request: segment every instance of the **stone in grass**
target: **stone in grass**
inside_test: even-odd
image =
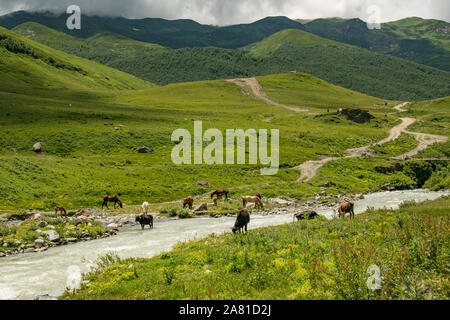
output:
[[[42,146],[40,142],[38,142],[34,144],[32,150],[36,153],[42,153]]]
[[[142,148],[141,146],[138,150],[138,153],[144,154],[148,153],[152,153],[154,150],[148,147],[144,146]]]
[[[203,203],[199,205],[194,208],[194,211],[197,212],[202,211],[206,211],[208,207],[207,208],[207,203]]]
[[[54,230],[46,230],[48,231],[43,231],[42,233],[47,235],[47,238],[49,241],[56,242],[60,240],[60,235]]]
[[[205,188],[209,188],[212,186],[206,181],[197,181],[196,185],[197,185],[201,186]]]

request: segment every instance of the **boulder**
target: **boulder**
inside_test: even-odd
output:
[[[60,235],[54,230],[46,230],[48,231],[43,231],[42,233],[47,235],[47,238],[49,241],[56,242],[60,240]]]
[[[194,208],[194,211],[197,212],[202,211],[206,211],[207,209],[207,203],[203,203],[199,205]]]
[[[119,229],[119,225],[116,223],[111,223],[107,225],[107,228],[115,230],[118,230]]]
[[[34,144],[32,150],[37,153],[41,153],[42,151],[42,146],[40,142],[38,142]]]
[[[148,147],[144,146],[145,147],[141,147],[138,149],[138,153],[144,154],[148,153],[152,153],[154,150]]]
[[[197,181],[196,184],[197,185],[201,186],[205,188],[209,188],[212,186],[206,181]]]
[[[46,242],[42,239],[40,238],[39,238],[35,240],[35,246],[40,247]]]

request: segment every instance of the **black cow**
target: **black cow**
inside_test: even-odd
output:
[[[247,231],[247,225],[250,221],[250,216],[248,211],[249,210],[244,209],[240,210],[237,216],[235,224],[233,228],[232,227],[232,232],[235,233],[236,233],[237,231],[242,232],[244,228],[246,233]]]
[[[149,225],[150,228],[153,228],[153,217],[154,216],[150,215],[140,214],[142,215],[137,215],[135,221],[140,223],[141,225],[142,230],[144,230],[145,225]]]
[[[297,221],[305,219],[311,220],[315,218],[315,217],[319,215],[313,210],[309,210],[305,211],[302,211],[304,212],[294,214],[294,220],[297,219]]]

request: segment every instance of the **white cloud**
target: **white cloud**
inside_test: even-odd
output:
[[[201,23],[222,25],[252,22],[267,16],[287,16],[294,19],[299,18],[309,19],[324,17],[336,17],[351,18],[358,17],[364,20],[368,20],[367,8],[372,5],[379,6],[381,22],[390,21],[412,16],[419,16],[425,18],[432,18],[450,21],[450,0],[444,0],[163,0],[61,0],[0,0],[0,15],[19,10],[49,10],[62,13],[70,4],[78,4],[84,14],[91,14],[117,16],[123,16],[131,18],[159,17],[169,19],[177,19],[184,18],[196,20]]]

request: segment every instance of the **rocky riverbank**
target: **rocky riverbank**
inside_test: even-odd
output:
[[[2,235],[0,238],[0,257],[23,253],[42,252],[47,250],[52,247],[74,243],[82,241],[86,241],[109,237],[116,234],[123,228],[136,225],[134,214],[112,215],[103,210],[95,209],[84,209],[76,211],[69,211],[67,216],[57,216],[53,213],[45,212],[28,211],[24,213],[16,214],[12,214],[0,216],[0,226]],[[159,221],[171,218],[156,215],[154,220]]]
[[[123,228],[130,227],[136,225],[134,214],[126,214],[112,215],[101,209],[82,209],[77,211],[69,211],[67,216],[61,217],[49,212],[28,211],[20,214],[13,214],[0,216],[0,225],[3,229],[7,228],[14,229],[16,232],[0,238],[0,257],[23,253],[40,252],[45,251],[52,247],[79,242],[105,238],[116,234]],[[341,203],[347,201],[354,201],[364,198],[362,194],[347,196],[342,195],[328,196],[325,191],[316,194],[314,199],[306,200],[299,200],[287,198],[263,198],[263,202],[271,208],[259,209],[254,209],[252,204],[248,206],[252,213],[260,215],[286,214],[293,214],[310,209],[319,210],[334,209]],[[214,218],[222,216],[205,211],[194,210],[196,215],[192,217],[209,215]],[[156,224],[160,221],[177,219],[153,213]],[[203,208],[212,207],[212,204],[202,203]],[[229,211],[226,216],[233,216],[237,213]]]

